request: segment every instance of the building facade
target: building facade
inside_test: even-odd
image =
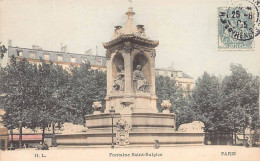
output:
[[[47,62],[47,63],[51,61],[55,64],[61,65],[64,69],[68,69],[71,65],[74,66],[80,66],[81,62],[82,63],[90,62],[92,69],[98,69],[104,71],[106,70],[106,61],[105,57],[101,56],[97,56],[84,54],[69,53],[65,51],[54,51],[44,50],[42,49],[38,46],[32,46],[32,48],[25,48],[8,46],[8,57],[10,58],[13,56],[19,60],[20,59],[24,58],[31,62],[35,63],[39,63],[41,58]]]
[[[29,62],[39,63],[41,58],[47,62],[47,63],[51,61],[55,64],[61,65],[64,69],[68,69],[71,65],[74,66],[80,66],[80,64],[88,62],[90,63],[92,69],[97,69],[102,71],[106,71],[106,57],[104,56],[100,56],[85,54],[84,54],[69,53],[65,51],[67,50],[61,49],[61,51],[54,51],[44,50],[38,46],[32,46],[32,48],[28,48],[14,47],[9,45],[8,48],[8,57],[10,58],[13,56],[18,59],[26,58]],[[194,80],[193,78],[182,71],[173,69],[174,68],[158,69],[159,68],[155,69],[156,76],[160,75],[169,77],[172,79],[176,80],[176,84],[180,87],[182,88],[185,93],[190,93],[194,87]]]
[[[160,76],[159,75],[167,77],[176,81],[176,85],[183,89],[184,93],[189,95],[194,87],[194,79],[190,76],[182,71],[173,69],[174,68],[168,68],[166,69],[156,69],[156,76]]]

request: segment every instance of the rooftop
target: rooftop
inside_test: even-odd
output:
[[[153,48],[159,45],[159,41],[150,40],[148,36],[146,35],[144,25],[138,24],[140,25],[135,25],[133,17],[135,14],[134,10],[133,12],[133,7],[129,7],[126,13],[127,17],[126,23],[122,26],[119,25],[115,26],[115,30],[110,42],[103,43],[104,48],[108,49],[109,48],[119,43],[127,41],[136,42]]]

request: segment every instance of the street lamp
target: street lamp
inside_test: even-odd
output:
[[[252,121],[252,117],[250,116],[248,121],[249,123],[250,128],[249,126],[250,130],[249,143],[249,147],[252,147],[252,142],[251,129]]]
[[[179,113],[179,110],[175,110],[175,130],[177,131],[178,130],[177,127],[177,123],[178,119],[177,121],[178,117],[177,117]]]
[[[13,131],[12,118],[12,114],[9,114],[9,118],[11,118],[11,123],[10,127],[11,139],[10,148],[12,151],[13,147]]]
[[[110,110],[109,110],[112,120],[112,141],[111,148],[114,149],[114,139],[113,126],[113,119],[115,115],[115,111],[112,106]]]
[[[18,122],[19,126],[19,148],[22,148],[22,121],[20,121]]]

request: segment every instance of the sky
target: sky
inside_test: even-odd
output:
[[[198,0],[194,1],[190,0],[133,0],[132,6],[135,13],[134,20],[135,24],[143,24],[146,30],[146,34],[153,40],[159,40],[159,45],[156,49],[157,53],[156,60],[156,68],[164,68],[172,66],[177,70],[181,70],[196,79],[206,71],[217,76],[223,76],[230,73],[229,68],[231,63],[242,64],[251,74],[260,75],[260,36],[254,39],[255,50],[247,51],[221,51],[217,50],[218,42],[217,17],[217,7],[221,5],[227,6],[224,1],[212,0]],[[89,49],[93,49],[94,54],[97,45],[99,56],[105,56],[105,50],[101,43],[110,41],[114,31],[114,26],[124,24],[126,20],[125,13],[130,3],[126,0],[0,0],[0,40],[6,45],[11,38],[13,46],[31,48],[33,44],[38,45],[45,50],[59,51],[61,43],[68,46],[68,51],[72,53],[83,53]]]

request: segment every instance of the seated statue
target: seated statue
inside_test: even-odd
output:
[[[141,71],[141,66],[139,65],[138,64],[135,71],[134,69],[133,76],[133,80],[136,85],[136,90],[139,91],[147,92],[148,86],[149,84],[144,77],[143,73]]]
[[[114,90],[123,91],[124,89],[124,85],[125,81],[124,83],[125,79],[124,79],[125,77],[123,67],[124,66],[120,65],[118,66],[119,70],[118,74],[115,80],[114,79],[114,84],[113,86]]]

